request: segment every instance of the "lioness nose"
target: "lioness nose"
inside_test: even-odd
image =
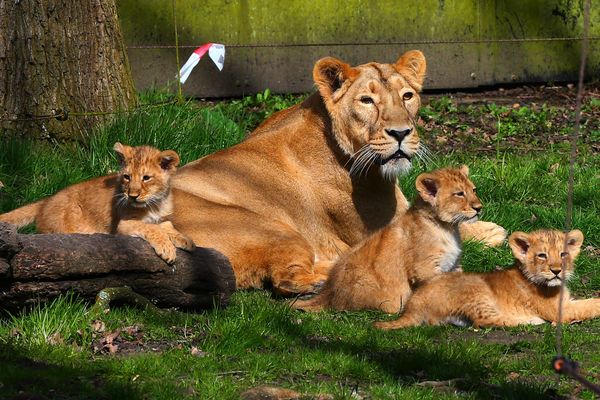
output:
[[[412,129],[413,128],[408,128],[404,129],[386,129],[386,133],[397,140],[400,144],[404,138],[411,133]]]

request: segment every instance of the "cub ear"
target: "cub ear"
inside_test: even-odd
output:
[[[336,93],[342,87],[344,82],[348,79],[354,78],[359,74],[358,70],[354,69],[348,64],[342,61],[332,57],[327,57],[319,60],[315,65],[313,71],[313,78],[323,98],[327,100],[331,99],[335,102],[340,98],[343,93]]]
[[[131,147],[126,145],[121,144],[120,142],[116,142],[113,147],[119,163],[122,168],[126,163],[127,159],[129,159],[131,154]]]
[[[173,170],[179,165],[180,159],[178,155],[175,151],[171,150],[161,151],[159,158],[159,163],[161,168],[166,171]]]
[[[405,53],[396,61],[395,66],[396,70],[403,75],[409,80],[409,84],[414,87],[417,91],[421,91],[425,77],[426,69],[426,62],[424,54],[418,50],[412,50]]]
[[[584,237],[583,233],[579,230],[572,230],[567,234],[566,239],[566,243],[569,249],[569,251],[575,252],[575,255],[579,253],[580,247],[581,247],[583,243]]]
[[[525,262],[527,252],[531,246],[528,233],[519,232],[515,232],[509,237],[508,242],[511,249],[515,258],[522,262]]]
[[[436,177],[432,174],[422,174],[417,177],[415,185],[417,190],[420,195],[422,199],[429,203],[429,204],[434,205],[435,201],[439,188],[439,182]]]
[[[469,167],[466,165],[462,165],[459,169],[461,173],[468,177],[469,175]]]

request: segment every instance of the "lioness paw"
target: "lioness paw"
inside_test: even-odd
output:
[[[461,238],[464,240],[472,240],[479,241],[490,247],[496,247],[502,245],[507,237],[507,231],[501,226],[492,222],[484,221],[478,221],[470,224],[460,224],[460,230]]]

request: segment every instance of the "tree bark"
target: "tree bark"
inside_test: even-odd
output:
[[[114,0],[0,0],[0,119],[0,128],[23,135],[36,138],[76,139],[81,137],[91,128],[105,119],[107,115],[80,117],[72,116],[63,121],[53,118],[45,118],[33,121],[27,120],[33,116],[60,114],[65,110],[72,112],[110,112],[131,108],[136,103],[136,98]]]
[[[128,236],[99,234],[90,235],[78,234],[19,234],[13,226],[0,223],[0,309],[12,311],[26,307],[40,301],[47,301],[69,291],[74,292],[84,299],[92,301],[98,292],[108,287],[119,287],[128,286],[160,307],[175,307],[192,311],[211,308],[217,305],[223,307],[228,304],[229,298],[236,288],[235,278],[231,265],[225,256],[213,249],[197,248],[191,253],[179,250],[174,264],[170,266],[156,255],[150,245],[141,239]]]

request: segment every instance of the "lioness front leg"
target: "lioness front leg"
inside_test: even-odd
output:
[[[507,234],[506,230],[499,225],[492,222],[484,221],[479,221],[471,223],[463,223],[459,225],[460,235],[462,240],[473,240],[482,242],[488,246],[495,247],[502,245],[506,238]]]
[[[123,220],[119,222],[117,229],[117,233],[132,236],[139,237],[147,241],[153,248],[158,256],[168,263],[173,263],[176,257],[176,248],[173,244],[167,232],[158,225],[145,223],[145,222],[133,220]]]

